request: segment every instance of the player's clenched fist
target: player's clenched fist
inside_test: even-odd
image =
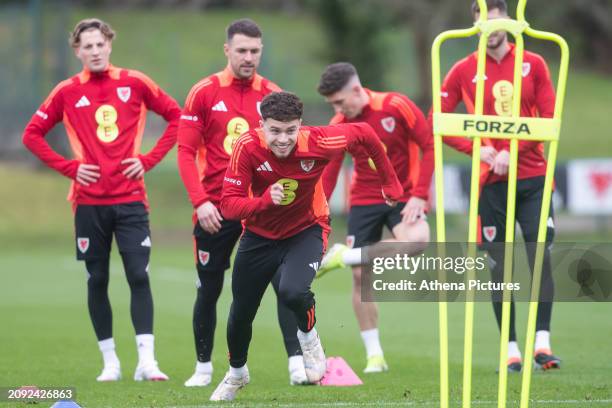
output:
[[[276,205],[280,205],[284,197],[284,190],[281,184],[277,183],[274,183],[270,188],[270,192],[271,198],[274,204]]]

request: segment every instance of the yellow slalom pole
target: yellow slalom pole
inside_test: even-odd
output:
[[[538,298],[542,271],[547,224],[552,193],[552,187],[567,77],[569,54],[567,43],[558,35],[531,29],[525,20],[525,11],[527,0],[519,0],[517,8],[517,20],[505,19],[487,20],[486,0],[477,0],[481,11],[479,21],[470,29],[446,31],[437,36],[432,47],[433,119],[435,170],[437,239],[440,244],[446,241],[445,230],[442,144],[442,137],[460,136],[473,138],[473,146],[468,239],[469,243],[468,256],[475,256],[476,249],[479,188],[481,137],[510,139],[510,155],[504,267],[504,282],[510,282],[512,277],[512,247],[514,237],[518,152],[519,140],[550,141],[550,145],[538,236],[538,243],[533,274],[532,299],[530,303],[525,351],[527,357],[533,353]],[[554,119],[520,117],[522,78],[522,65],[524,53],[523,33],[535,38],[556,42],[561,47],[561,62]],[[501,119],[497,117],[483,115],[484,95],[484,78],[486,58],[486,45],[489,34],[502,29],[513,35],[516,41],[516,57],[514,69],[514,86],[512,116],[506,119],[518,128],[527,127],[534,131],[523,134],[519,131],[513,134],[498,134],[492,125]],[[440,76],[440,44],[451,38],[464,38],[481,33],[478,48],[478,61],[476,81],[475,113],[471,115],[441,113]],[[471,407],[472,358],[474,310],[473,293],[468,291],[466,302],[463,385],[462,403],[464,408]],[[449,400],[448,367],[448,325],[447,302],[439,301],[440,358],[440,407],[448,408]],[[498,407],[505,407],[507,394],[507,369],[506,364],[510,317],[509,292],[505,291],[503,296],[498,399]],[[521,392],[521,408],[528,408],[532,361],[526,357]],[[474,126],[477,122],[490,124],[484,130]],[[472,269],[468,274],[468,279],[474,276]]]
[[[480,185],[481,137],[475,136],[473,140],[469,215],[468,238],[468,257],[475,257],[478,232],[478,205]],[[473,350],[474,304],[474,291],[469,289],[466,294],[465,313],[464,343],[463,384],[462,407],[467,408],[471,407],[471,397]],[[484,94],[487,42],[490,33],[481,32],[478,45],[477,71],[476,76],[475,115],[482,115],[484,111]],[[479,24],[486,23],[488,12],[485,0],[479,0],[480,12]],[[474,270],[470,268],[467,272],[468,281],[474,278]]]
[[[448,306],[446,301],[442,300],[439,303],[439,324],[440,370],[440,408],[449,408],[449,375],[448,336]],[[436,230],[437,242],[443,245],[446,241],[445,230],[443,159],[442,149],[443,149],[442,135],[438,133],[434,133],[434,150],[436,205]],[[463,38],[475,35],[478,31],[476,27],[463,30],[453,30],[442,33],[436,37],[432,46],[432,74],[433,104],[432,109],[434,114],[441,112],[441,75],[440,52],[441,44],[445,41],[451,38]]]
[[[531,299],[529,309],[526,341],[525,348],[525,362],[522,380],[520,408],[528,408],[529,404],[530,389],[532,370],[532,361],[531,356],[534,350],[535,334],[539,295],[544,257],[548,218],[552,195],[554,171],[556,163],[558,146],[558,139],[550,142],[541,211],[540,218],[532,283]],[[566,88],[569,62],[569,48],[566,41],[557,34],[539,31],[529,28],[524,33],[534,38],[555,42],[560,47],[561,57],[555,105],[554,119],[561,121]]]
[[[505,284],[510,283],[512,279],[513,257],[513,245],[515,237],[515,219],[516,195],[518,171],[518,139],[510,139],[510,158],[508,178],[507,206],[506,217],[506,229],[504,249],[504,267],[503,280]],[[498,408],[505,408],[507,397],[507,360],[511,311],[511,298],[509,290],[503,289],[502,318],[500,334],[500,348],[498,390]],[[522,32],[513,32],[516,46],[515,51],[512,117],[517,118],[521,116],[522,77],[522,69],[524,53],[524,41]],[[524,17],[520,12],[526,4],[526,0],[520,0],[517,9],[517,23],[525,22]]]

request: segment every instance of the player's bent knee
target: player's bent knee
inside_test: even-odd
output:
[[[311,306],[312,302],[313,294],[309,291],[301,291],[295,288],[281,286],[279,289],[279,299],[291,309],[296,310],[306,309]]]
[[[398,241],[409,242],[415,244],[422,244],[414,247],[414,252],[421,252],[425,250],[430,239],[430,231],[429,226],[426,221],[421,219],[413,224],[398,223],[393,229],[393,235]]]

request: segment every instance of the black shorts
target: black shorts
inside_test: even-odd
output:
[[[276,240],[263,237],[246,230],[240,241],[233,270],[234,302],[237,296],[246,296],[246,293],[253,293],[253,307],[257,308],[266,288],[277,272],[280,276],[280,290],[287,286],[300,288],[300,291],[309,291],[311,283],[320,264],[324,250],[324,244],[328,238],[320,225],[314,225],[293,236],[285,239]]]
[[[308,286],[313,279],[322,257],[326,240],[325,231],[318,225],[314,225],[287,239],[275,240],[263,237],[247,230],[241,238],[237,253],[234,273],[247,274],[251,276],[264,277],[269,282],[277,271],[282,272],[286,271],[288,276],[301,276],[301,280],[308,281]]]
[[[479,201],[480,235],[479,240],[484,248],[488,242],[501,243],[505,242],[507,199],[508,182],[499,182],[483,186]],[[518,180],[517,184],[516,205],[515,211],[516,219],[520,226],[525,242],[537,242],[540,215],[544,186],[544,176]],[[554,212],[551,200],[547,232],[546,242],[551,243],[554,238]]]
[[[151,244],[148,211],[141,201],[121,204],[111,205],[77,205],[75,216],[76,252],[77,260],[83,260],[99,258],[109,258],[114,232],[120,252],[150,252]]]
[[[383,204],[356,206],[350,208],[348,219],[347,246],[357,248],[378,242],[382,239],[383,227],[386,225],[390,232],[398,224],[402,221],[401,211],[405,207],[406,203],[402,202],[393,207]]]
[[[229,268],[231,256],[236,243],[242,233],[243,228],[240,221],[221,220],[221,228],[216,234],[211,234],[203,230],[198,221],[196,222],[193,233],[195,242],[195,260],[198,270],[205,271],[223,271]]]

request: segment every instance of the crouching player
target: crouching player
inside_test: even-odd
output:
[[[350,196],[350,207],[346,245],[336,244],[328,251],[317,274],[317,278],[332,270],[352,266],[353,278],[352,305],[358,321],[367,356],[367,363],[364,373],[386,372],[387,366],[379,339],[378,326],[378,310],[375,302],[362,302],[362,264],[367,263],[365,254],[395,247],[391,246],[372,246],[381,240],[383,229],[386,225],[393,235],[391,242],[411,243],[412,249],[405,250],[409,254],[419,253],[426,245],[429,239],[429,229],[425,215],[429,188],[433,171],[433,139],[426,119],[418,107],[404,95],[394,92],[375,92],[362,87],[356,68],[351,63],[339,62],[328,66],[322,74],[318,88],[319,93],[333,106],[336,114],[332,120],[332,124],[362,122],[370,124],[385,147],[386,152],[403,185],[403,194],[396,208],[388,207],[376,183],[378,178],[377,168],[363,149],[353,156],[354,168]],[[327,198],[331,197],[344,158],[340,156],[328,165],[322,177]],[[419,148],[422,152],[422,161],[419,160]]]
[[[401,197],[403,190],[374,130],[366,123],[346,124],[324,127],[301,127],[302,103],[296,95],[285,92],[275,92],[265,97],[261,104],[262,126],[243,135],[236,142],[225,178],[221,203],[222,215],[228,219],[244,219],[245,229],[235,259],[232,278],[233,299],[228,322],[227,336],[229,351],[230,369],[212,395],[211,400],[233,400],[237,391],[249,382],[249,373],[246,365],[248,349],[252,334],[252,323],[266,288],[275,274],[280,274],[279,297],[295,314],[298,324],[298,339],[302,349],[305,369],[309,382],[316,383],[323,377],[326,367],[325,355],[315,328],[315,299],[310,287],[325,249],[330,228],[328,208],[323,189],[321,175],[327,163],[345,150],[354,152],[361,147],[368,152],[378,169],[383,192],[390,205]]]

